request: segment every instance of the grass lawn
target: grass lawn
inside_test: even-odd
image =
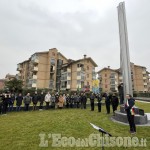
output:
[[[19,112],[15,112],[9,113],[5,116],[0,116],[0,150],[47,150],[51,149],[58,150],[62,149],[67,150],[72,149],[77,150],[75,149],[96,150],[100,150],[102,147],[90,147],[82,148],[72,147],[74,148],[69,147],[65,147],[55,148],[51,146],[52,142],[52,138],[47,139],[48,134],[60,133],[62,136],[78,138],[88,138],[90,134],[94,133],[98,134],[99,132],[91,127],[89,123],[91,122],[101,127],[109,132],[116,137],[124,137],[131,136],[128,131],[129,131],[129,126],[116,123],[111,121],[110,118],[112,114],[108,115],[107,116],[105,106],[102,106],[102,112],[100,113],[97,112],[97,107],[95,107],[95,111],[91,112],[89,106],[86,110],[78,109],[46,110],[41,111]],[[138,147],[134,148],[126,148],[122,147],[122,148],[117,147],[109,148],[104,149],[113,149],[117,150],[124,149],[138,150],[145,149],[150,149],[150,127],[137,127],[137,132],[136,136],[140,139],[141,138],[147,138],[147,147],[145,148]],[[46,140],[48,140],[48,147],[44,148],[39,146],[40,142],[40,133],[46,133]],[[136,105],[147,112],[150,112],[150,103],[144,103],[136,102]]]

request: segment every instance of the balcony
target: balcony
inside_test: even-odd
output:
[[[35,88],[37,87],[36,83],[32,83],[32,87]]]
[[[77,67],[77,72],[84,71],[84,68],[83,67],[79,67],[78,69]]]
[[[71,70],[70,68],[69,68],[67,68],[67,72],[69,72],[70,74]]]
[[[142,78],[145,80],[148,78],[144,77]]]
[[[32,60],[33,64],[38,64],[39,62],[40,61],[36,58]]]
[[[67,80],[71,80],[71,77],[67,76]]]
[[[38,67],[33,67],[33,70],[31,71],[36,72],[38,71]]]
[[[77,80],[81,80],[81,76],[77,76]]]
[[[70,85],[67,85],[67,89],[70,89]]]
[[[144,84],[145,85],[147,85],[146,81]]]
[[[80,85],[76,85],[76,88],[81,88],[81,83]]]
[[[19,65],[17,65],[17,71],[22,71],[22,67]]]
[[[37,79],[37,75],[33,75],[33,79]]]
[[[146,71],[142,71],[142,74],[146,74]]]

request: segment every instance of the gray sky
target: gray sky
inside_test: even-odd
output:
[[[111,68],[119,68],[120,64],[120,56],[119,35],[118,24],[117,7],[121,0],[0,0],[0,72],[0,78],[4,78],[7,73],[16,74],[17,63],[21,62],[29,58],[34,52],[45,51],[51,48],[56,48],[68,58],[77,59],[82,58],[84,53],[93,58],[99,67],[95,70],[98,70],[107,66],[111,66]],[[129,40],[130,57],[131,61],[138,65],[146,66],[149,72],[150,70],[150,62],[149,64],[150,51],[150,0],[125,0],[128,32]]]

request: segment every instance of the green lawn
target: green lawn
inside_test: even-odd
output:
[[[51,149],[58,150],[62,149],[67,150],[72,149],[77,150],[75,149],[96,150],[100,150],[100,147],[95,147],[79,148],[75,147],[55,148],[51,146],[52,138],[48,139],[48,134],[53,134],[58,133],[62,134],[62,136],[80,138],[88,138],[90,134],[94,133],[98,135],[98,131],[92,128],[89,123],[91,122],[105,129],[109,132],[114,136],[118,137],[124,137],[131,136],[128,131],[129,131],[129,126],[124,125],[116,123],[111,121],[110,118],[112,114],[108,115],[107,116],[105,106],[102,106],[102,112],[100,113],[97,112],[97,106],[94,112],[91,112],[89,106],[86,110],[78,109],[46,110],[41,111],[19,112],[15,112],[9,113],[5,116],[0,116],[0,150],[47,150]],[[133,150],[142,149],[150,149],[150,127],[137,127],[137,132],[136,136],[139,138],[147,138],[147,148],[127,148]],[[48,140],[48,148],[39,147],[40,141],[39,133],[46,133],[46,140]],[[136,105],[145,110],[145,112],[150,112],[150,104],[136,102]],[[118,150],[123,149],[127,149],[125,148],[114,147],[112,148],[104,148],[107,149],[114,149]]]

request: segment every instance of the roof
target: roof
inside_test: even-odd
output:
[[[99,73],[103,71],[104,70],[108,70],[113,71],[117,73],[121,70],[119,69],[113,69],[106,67],[104,67],[104,68],[98,71],[97,73]]]
[[[11,78],[15,78],[15,75],[12,75],[8,73],[8,75],[7,73],[5,78],[8,78],[6,77]]]
[[[135,65],[133,66],[138,67],[147,68],[145,66]]]
[[[73,59],[71,63],[75,63],[85,60],[90,60],[95,67],[99,67],[98,66],[95,62],[91,57],[86,57],[88,58],[84,58],[76,60],[74,61]]]
[[[58,55],[60,55],[67,60],[68,60],[62,53],[58,52]]]

